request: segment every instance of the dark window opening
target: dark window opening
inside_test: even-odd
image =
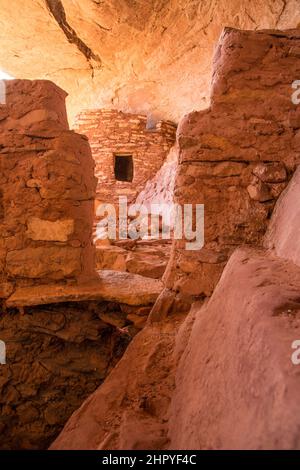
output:
[[[114,168],[115,176],[116,180],[123,181],[132,182],[133,178],[133,160],[132,155],[115,155]]]

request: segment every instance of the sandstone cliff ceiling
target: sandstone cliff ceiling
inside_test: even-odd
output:
[[[184,113],[208,106],[212,54],[214,45],[225,25],[243,29],[294,28],[300,23],[300,0],[106,0],[0,0],[0,69],[18,78],[43,78],[52,80],[68,92],[68,108],[71,123],[76,115],[82,108],[113,107],[126,111],[145,112],[156,118],[171,119],[177,121]]]

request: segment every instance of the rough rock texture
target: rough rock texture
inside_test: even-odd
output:
[[[138,195],[136,199],[136,203],[145,205],[150,213],[151,209],[151,205],[166,205],[165,209],[162,210],[162,214],[165,224],[167,224],[170,207],[174,202],[174,190],[178,160],[178,149],[175,144],[171,149],[165,161],[155,176],[146,183],[145,187]]]
[[[255,248],[238,248],[232,255],[211,298],[203,304],[196,302],[182,325],[177,316],[148,324],[131,343],[122,359],[103,384],[71,418],[60,435],[52,445],[52,449],[294,449],[300,449],[299,428],[300,421],[298,392],[300,384],[299,366],[294,365],[291,360],[293,341],[299,338],[300,314],[299,294],[300,284],[300,268],[288,259],[276,257],[274,253]],[[298,171],[285,194],[285,208],[291,216],[297,212],[297,201],[288,194],[298,194],[300,184]],[[281,217],[282,197],[270,226],[276,225],[274,240],[278,244],[285,239],[285,219]],[[298,244],[298,220],[292,216],[289,231],[291,248]],[[272,242],[272,235],[268,235],[268,243]],[[280,254],[289,258],[289,252]]]
[[[298,336],[300,271],[295,266],[253,250],[238,250],[231,258],[209,303],[201,308],[196,302],[176,340],[170,337],[168,345],[164,344],[162,331],[172,324],[171,320],[146,327],[133,341],[119,364],[106,381],[73,416],[52,447],[54,449],[271,449],[299,449],[299,372],[291,361],[291,344]],[[150,386],[159,381],[159,388]],[[234,287],[239,284],[239,296]],[[140,360],[137,367],[136,356]]]
[[[78,285],[65,285],[49,284],[19,288],[2,304],[0,322],[0,339],[6,343],[6,364],[0,367],[0,449],[37,449],[46,448],[57,435],[73,411],[79,407],[85,398],[99,386],[111,369],[119,360],[133,336],[144,327],[153,304],[163,288],[160,281],[133,274],[110,271],[100,271],[98,279]]]
[[[96,249],[96,263],[97,269],[109,269],[119,271],[125,271],[151,278],[158,279],[162,277],[165,271],[170,256],[171,248],[171,241],[167,240],[163,241],[159,240],[140,240],[125,248],[117,245],[97,246]]]
[[[171,321],[145,327],[135,338],[128,347],[124,356],[105,382],[82,406],[71,418],[63,431],[52,445],[50,449],[128,449],[132,450],[145,449],[160,449],[165,447],[168,441],[167,414],[171,395],[174,388],[174,360],[172,352],[177,331],[182,319],[173,317]]]
[[[127,271],[149,277],[158,279],[162,277],[166,268],[170,253],[171,244],[161,244],[157,243],[152,246],[149,243],[148,247],[146,244],[142,245],[137,245],[135,249],[130,252],[126,259],[126,267]]]
[[[155,214],[159,213],[161,218],[159,223],[160,235],[160,240],[152,240],[122,241],[114,242],[105,240],[105,244],[100,242],[97,238],[97,228],[95,233],[96,253],[96,264],[98,269],[111,269],[131,272],[149,277],[157,278],[161,278],[165,271],[170,256],[171,240],[163,240],[161,236],[162,223],[165,227],[170,227],[170,235],[172,238],[173,221],[170,215],[170,208],[174,202],[174,188],[178,156],[177,147],[174,145],[171,149],[164,163],[152,179],[148,180],[144,188],[137,196],[135,200],[135,204],[141,204],[148,209],[148,214]],[[151,225],[148,216],[144,219]]]
[[[153,178],[164,162],[175,140],[176,127],[173,123],[161,121],[154,126],[147,128],[147,117],[143,115],[127,114],[113,110],[104,110],[82,111],[76,119],[75,129],[80,133],[87,136],[91,147],[92,155],[96,163],[95,174],[98,179],[98,184],[96,192],[96,199],[102,202],[118,202],[118,197],[126,195],[130,203],[144,187],[148,180]],[[114,172],[116,155],[131,155],[133,163],[133,176],[132,181],[118,181]]]
[[[0,159],[1,210],[0,215],[0,297],[6,297],[15,285],[22,286],[40,283],[67,282],[78,282],[94,275],[94,250],[91,239],[92,232],[95,188],[94,165],[87,139],[69,130],[65,110],[65,92],[49,81],[13,80],[6,83],[6,103],[0,106],[0,134],[1,138]]]
[[[299,166],[286,190],[281,195],[277,203],[270,223],[266,235],[264,245],[273,251],[277,256],[285,258],[300,266],[300,247],[298,241],[298,235],[300,232],[300,208],[298,202],[300,198],[300,169]]]
[[[144,221],[150,229],[151,223],[150,214],[160,214],[159,226],[160,240],[148,239],[137,241],[128,240],[115,242],[107,239],[101,240],[99,235],[103,229],[103,219],[97,218],[95,226],[94,239],[96,246],[96,264],[98,269],[110,269],[135,273],[154,278],[161,278],[165,271],[170,255],[173,221],[170,209],[174,201],[174,188],[178,155],[176,144],[170,150],[164,162],[153,178],[149,179],[142,190],[137,194],[135,183],[122,184],[114,181],[108,183],[103,179],[99,195],[110,200],[116,199],[118,192],[128,194],[134,195],[136,205],[143,205],[149,213],[145,217]],[[139,152],[141,157],[140,166],[136,171],[141,171],[143,176],[157,170],[156,154],[151,155],[143,150],[144,141]],[[162,226],[170,228],[170,239],[162,240]],[[110,162],[109,170],[111,173],[111,154],[108,153]],[[102,168],[102,160],[99,160],[99,168]],[[113,120],[111,127],[115,126]],[[127,224],[131,223],[130,217]]]
[[[158,280],[149,278],[136,274],[107,270],[103,270],[98,272],[92,280],[78,285],[71,285],[67,286],[51,284],[18,288],[5,302],[6,307],[18,307],[47,304],[57,302],[73,301],[96,300],[103,300],[137,306],[150,304],[155,302],[163,287],[162,283]]]
[[[71,302],[26,308],[23,315],[12,309],[4,312],[1,308],[0,329],[0,337],[6,344],[6,356],[7,364],[0,367],[0,449],[46,449],[62,428],[68,418],[81,404],[102,382],[108,373],[121,357],[131,338],[129,333],[118,331],[112,323],[111,317],[117,316],[122,326],[131,324],[122,313],[119,305],[106,303]]]
[[[129,273],[102,271],[96,276],[92,235],[95,187],[94,164],[87,138],[69,130],[65,110],[65,92],[49,81],[13,80],[6,85],[6,103],[0,106],[0,298],[6,299],[0,303],[0,337],[6,346],[6,364],[2,364],[0,370],[0,449],[46,449],[75,409],[79,407],[84,399],[98,387],[122,355],[132,337],[145,325],[152,306],[162,289],[161,281]]]
[[[239,31],[226,28],[221,38],[215,54],[212,84],[211,107],[204,111],[191,113],[184,118],[178,127],[179,162],[174,191],[175,201],[181,203],[205,204],[205,247],[199,251],[186,251],[184,239],[177,241],[165,277],[166,287],[186,296],[210,295],[218,280],[228,257],[236,247],[244,243],[260,245],[276,201],[300,159],[299,143],[300,129],[300,108],[293,104],[291,97],[293,92],[292,83],[300,73],[300,31],[294,30],[283,32],[269,31],[261,32]]]
[[[171,449],[300,449],[299,428],[299,401],[298,392],[300,384],[299,369],[291,362],[292,342],[299,338],[300,310],[299,298],[300,270],[292,264],[253,250],[242,249],[235,252],[230,259],[212,297],[206,306],[199,310],[196,305],[190,315],[196,316],[188,344],[179,364],[176,376],[176,390],[173,396],[170,414],[169,435]]]
[[[47,78],[55,82],[69,93],[68,106],[72,122],[76,114],[84,108],[97,108],[114,106],[126,112],[148,113],[159,119],[179,120],[184,113],[207,107],[208,103],[213,48],[224,26],[246,29],[275,28],[295,28],[300,22],[300,6],[298,0],[252,0],[248,2],[237,0],[140,0],[132,2],[116,0],[101,1],[87,0],[23,0],[21,10],[18,0],[0,0],[0,39],[0,59],[2,68],[13,76],[23,78]]]

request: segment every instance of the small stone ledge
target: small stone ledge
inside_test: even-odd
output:
[[[154,303],[162,290],[163,286],[160,280],[149,278],[139,275],[130,273],[107,270],[97,272],[99,278],[83,284],[70,286],[54,285],[42,285],[30,287],[18,288],[6,301],[6,308],[32,306],[55,303],[74,301],[101,300],[121,303],[135,306],[146,305]]]

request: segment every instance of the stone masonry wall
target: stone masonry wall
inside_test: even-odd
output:
[[[98,201],[105,202],[117,201],[119,195],[126,195],[130,203],[144,187],[147,181],[153,178],[162,165],[170,149],[175,141],[176,126],[171,122],[159,121],[154,129],[146,129],[147,117],[143,115],[127,114],[114,110],[88,110],[79,114],[75,127],[79,133],[87,135],[90,143],[93,157],[96,163],[96,176],[98,180],[97,193],[96,197]],[[116,180],[114,172],[114,158],[116,154],[130,154],[133,158],[133,182],[125,182]]]
[[[69,130],[66,114],[65,103],[66,93],[50,82],[46,81],[13,80],[6,83],[6,104],[0,105],[0,297],[7,297],[16,286],[22,286],[53,282],[73,282],[82,280],[93,275],[94,263],[94,249],[91,241],[95,187],[94,164],[87,139]]]
[[[205,203],[205,246],[199,251],[185,251],[185,241],[175,241],[173,249],[173,254],[165,275],[165,284],[182,298],[210,295],[220,277],[228,257],[237,246],[245,244],[260,245],[276,201],[300,161],[300,107],[293,104],[291,97],[293,92],[292,82],[300,78],[300,30],[281,31],[242,31],[226,28],[221,37],[214,60],[211,101],[211,107],[206,110],[189,114],[181,122],[177,133],[179,149],[179,166],[175,186],[175,200],[180,203]]]

